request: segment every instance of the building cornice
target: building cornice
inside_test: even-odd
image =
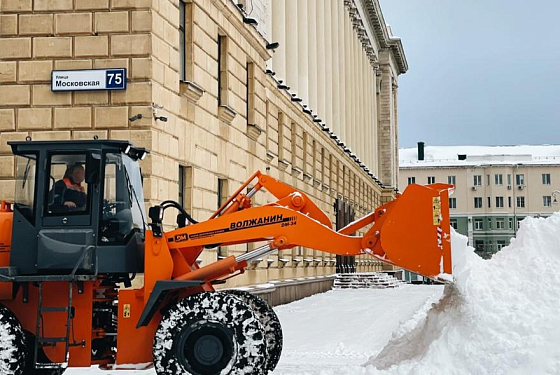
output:
[[[354,28],[358,34],[361,43],[373,66],[377,65],[378,58],[373,47],[374,39],[377,40],[381,49],[387,49],[393,52],[399,70],[399,74],[405,74],[408,70],[408,65],[401,39],[390,35],[380,7],[379,0],[345,0],[345,4],[350,14]]]

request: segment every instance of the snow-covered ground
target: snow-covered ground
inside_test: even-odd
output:
[[[284,327],[285,339],[284,353],[274,375],[426,375],[437,374],[468,375],[472,374],[489,375],[513,374],[560,375],[560,212],[548,218],[526,218],[512,243],[488,261],[478,257],[472,247],[467,247],[467,237],[452,233],[453,273],[454,283],[446,286],[441,297],[443,287],[431,286],[407,286],[392,290],[337,290],[314,296],[276,309]],[[72,370],[68,374],[99,374],[98,370]],[[146,375],[154,373],[145,371],[127,374]]]
[[[318,374],[325,369],[337,374],[337,369],[348,369],[365,363],[369,357],[379,352],[391,338],[392,332],[398,328],[401,322],[406,322],[410,325],[424,317],[431,303],[436,301],[442,296],[443,286],[420,286],[406,285],[396,289],[334,290],[275,308],[283,327],[284,339],[283,355],[273,375],[302,374]],[[73,375],[154,375],[154,370],[142,371],[102,371],[91,367],[91,369],[70,369],[64,374]]]

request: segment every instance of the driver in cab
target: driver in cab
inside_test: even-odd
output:
[[[83,166],[77,163],[68,167],[62,179],[56,182],[51,192],[50,207],[52,212],[84,211],[85,209],[87,198],[84,186],[82,184],[85,178],[85,171]]]

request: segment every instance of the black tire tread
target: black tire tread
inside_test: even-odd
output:
[[[242,300],[251,307],[256,314],[264,328],[265,338],[267,346],[267,353],[265,366],[266,372],[271,372],[276,368],[281,356],[283,345],[283,336],[281,324],[276,314],[270,305],[263,299],[246,291],[240,290],[232,289],[223,291],[226,293],[232,294]]]
[[[207,321],[218,322],[231,328],[234,333],[234,339],[237,344],[237,356],[230,368],[223,369],[221,374],[241,375],[262,374],[266,350],[266,346],[263,334],[263,327],[253,311],[244,303],[234,296],[213,292],[204,292],[187,297],[180,301],[168,310],[161,321],[154,337],[153,353],[155,370],[158,375],[181,375],[190,374],[184,366],[176,360],[175,351],[181,349],[176,347],[177,341],[175,340],[185,328],[196,322]]]
[[[19,321],[13,313],[6,307],[0,304],[0,373],[3,375],[24,375],[24,370],[26,357],[25,342],[25,337],[24,332]]]

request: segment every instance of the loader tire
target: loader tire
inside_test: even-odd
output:
[[[5,375],[22,375],[24,370],[26,358],[25,343],[25,339],[24,332],[19,321],[16,317],[9,309],[2,305],[0,305],[0,374]]]
[[[263,328],[258,318],[248,305],[232,295],[213,292],[205,292],[186,297],[168,310],[161,321],[154,337],[153,356],[155,370],[158,375],[181,375],[186,374],[199,375],[230,374],[234,375],[249,374],[259,375],[264,373],[263,367],[265,362],[266,346],[263,334]]]
[[[283,345],[283,336],[281,324],[276,314],[270,305],[266,301],[259,297],[246,291],[238,290],[227,290],[226,293],[232,294],[246,303],[255,313],[263,326],[266,344],[266,353],[267,353],[265,365],[264,367],[267,372],[272,372],[276,367],[281,356]]]

